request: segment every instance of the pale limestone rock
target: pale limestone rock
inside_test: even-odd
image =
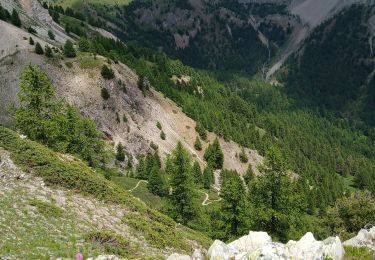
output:
[[[340,238],[336,236],[337,237],[330,237],[324,240],[323,243],[323,255],[326,259],[327,258],[335,260],[339,260],[342,259],[345,253],[345,251],[341,242]]]
[[[204,257],[201,251],[202,250],[196,249],[195,249],[194,253],[192,255],[192,260],[204,260]]]
[[[208,251],[208,255],[211,260],[226,260],[233,259],[238,252],[237,250],[230,246],[219,240],[215,240],[213,244],[211,246]]]
[[[344,246],[365,247],[367,247],[373,250],[375,250],[375,227],[372,227],[370,230],[362,229],[358,232],[357,236],[354,237],[348,240],[343,243]]]
[[[256,232],[250,231],[248,235],[242,237],[228,244],[230,246],[241,252],[251,252],[256,250],[268,244],[272,243],[272,240],[270,236],[265,232]]]

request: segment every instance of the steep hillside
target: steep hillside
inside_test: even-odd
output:
[[[2,234],[8,234],[1,240],[1,257],[12,259],[39,259],[47,255],[53,258],[64,256],[71,259],[78,250],[88,256],[93,256],[106,253],[113,253],[134,259],[146,256],[162,257],[172,251],[179,251],[192,252],[194,248],[207,247],[210,240],[198,233],[188,229],[176,223],[169,218],[148,208],[123,189],[107,180],[100,174],[87,167],[83,162],[73,157],[53,152],[41,145],[31,141],[20,138],[18,134],[4,127],[0,127],[0,153],[1,161],[0,165],[1,207],[0,216],[1,220],[0,229]]]
[[[374,125],[372,110],[374,112],[373,95],[373,75],[374,67],[372,46],[373,44],[373,30],[374,8],[364,5],[356,5],[343,11],[337,16],[318,27],[306,41],[304,45],[292,60],[287,70],[290,72],[287,77],[287,88],[290,94],[297,97],[301,97],[320,107],[333,110],[355,120],[360,119],[369,124]]]
[[[77,58],[61,60],[57,58],[49,59],[34,53],[33,48],[24,38],[28,39],[29,34],[9,24],[0,21],[0,27],[4,33],[0,36],[8,39],[8,49],[0,63],[0,69],[2,73],[2,90],[1,114],[4,118],[3,123],[9,121],[5,118],[7,108],[12,102],[16,102],[16,94],[18,90],[18,78],[25,67],[30,63],[38,65],[46,71],[51,78],[60,96],[79,108],[83,114],[93,119],[114,145],[120,143],[124,144],[128,152],[135,156],[153,151],[149,144],[153,143],[157,145],[163,158],[172,151],[178,141],[182,141],[193,156],[197,158],[201,165],[205,165],[203,154],[210,141],[214,140],[217,136],[211,132],[208,136],[207,142],[203,142],[203,148],[201,152],[194,149],[194,141],[198,134],[195,129],[196,123],[188,117],[170,100],[165,98],[159,93],[153,90],[145,97],[137,85],[138,77],[133,71],[123,64],[112,64],[116,77],[111,80],[104,80],[100,74],[101,65],[108,63],[103,57],[82,53]],[[219,138],[225,157],[224,168],[236,170],[242,174],[248,169],[248,163],[241,163],[237,156],[241,151],[241,147],[233,142]],[[262,158],[255,150],[245,149],[250,159],[249,162],[255,172],[259,172],[256,167],[262,162]],[[105,88],[109,91],[110,98],[106,100],[101,97],[101,90]],[[161,130],[156,126],[159,121],[166,136],[164,141],[160,136]],[[35,41],[40,40],[34,36]],[[39,42],[44,45],[44,41]]]

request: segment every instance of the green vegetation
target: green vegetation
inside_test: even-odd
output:
[[[107,88],[103,88],[105,87],[101,88],[101,95],[104,100],[108,100],[110,97],[109,90],[108,92]]]
[[[55,40],[55,34],[50,30],[48,30],[48,35],[51,40]]]
[[[106,65],[103,65],[101,70],[101,74],[104,79],[109,80],[114,78],[115,77],[114,72],[113,70]]]
[[[36,34],[37,33],[35,29],[30,26],[29,26],[27,30],[28,30],[28,32],[32,34]]]
[[[59,217],[61,216],[63,212],[60,208],[53,204],[49,202],[41,201],[37,199],[31,199],[29,203],[31,206],[36,207],[39,212],[46,217]]]
[[[167,211],[169,216],[170,216],[178,222],[186,225],[200,229],[205,228],[199,226],[201,220],[201,214],[196,198],[191,170],[191,163],[189,155],[180,142],[179,142],[172,154],[167,160],[166,172],[170,177],[171,192],[167,197]]]
[[[24,71],[20,78],[20,89],[18,96],[21,106],[12,108],[13,123],[15,128],[20,131],[31,139],[39,142],[60,152],[65,152],[77,155],[86,161],[92,166],[102,165],[103,155],[103,146],[102,135],[97,131],[94,123],[90,120],[82,117],[76,109],[60,100],[55,100],[55,90],[50,80],[47,75],[36,67],[29,65]]]
[[[45,48],[45,53],[46,57],[50,58],[54,56],[53,55],[52,50],[50,46],[46,45]]]
[[[239,158],[242,163],[247,163],[248,161],[248,157],[243,147],[242,146],[241,151],[239,154]]]
[[[68,39],[64,45],[63,52],[66,57],[71,58],[77,57],[76,56],[76,52],[74,47],[72,41],[69,40]]]
[[[38,41],[35,45],[35,53],[41,55],[45,54],[44,53],[44,51],[42,47]]]
[[[4,20],[5,21],[10,20],[11,16],[7,9],[3,8],[0,3],[0,20]]]
[[[224,155],[221,149],[218,139],[216,138],[211,145],[210,143],[204,154],[204,158],[210,166],[211,166],[215,169],[221,169],[223,166],[224,159]]]
[[[124,146],[120,143],[119,143],[116,148],[116,159],[119,161],[123,162],[125,159],[125,155]]]
[[[339,234],[341,238],[348,239],[355,236],[357,232],[372,220],[371,216],[375,216],[375,200],[373,196],[369,192],[365,191],[366,192],[357,192],[353,193],[349,196],[338,199],[334,205],[328,208],[326,213],[324,226],[330,233],[335,234]]]
[[[198,233],[176,223],[164,215],[147,207],[136,199],[123,189],[110,181],[105,179],[102,175],[94,171],[79,160],[69,161],[62,160],[58,154],[35,142],[28,140],[22,140],[18,134],[4,127],[0,126],[0,146],[4,148],[11,153],[12,160],[23,169],[33,174],[42,178],[47,185],[62,187],[86,195],[91,196],[104,201],[118,204],[128,209],[129,213],[124,221],[127,225],[145,232],[143,235],[151,240],[149,242],[161,248],[170,247],[183,251],[190,250],[190,242],[186,239],[192,239],[197,241],[206,247],[210,245],[210,240],[202,234]],[[157,232],[157,237],[152,237],[152,231]],[[138,227],[137,223],[142,223],[141,227]]]
[[[97,244],[101,247],[103,247],[106,253],[109,254],[114,254],[119,256],[128,257],[130,249],[129,242],[127,241],[122,237],[116,234],[111,231],[107,231],[106,230],[102,231],[95,231],[90,233],[86,236],[88,240],[90,240],[92,243]]]
[[[202,149],[202,144],[198,136],[197,136],[194,143],[194,147],[197,151],[201,151]]]
[[[251,202],[254,206],[252,214],[254,214],[252,219],[255,230],[263,230],[271,234],[280,240],[287,241],[290,236],[288,233],[293,225],[298,226],[301,222],[300,218],[303,214],[306,204],[298,185],[298,179],[294,180],[286,174],[287,167],[286,162],[282,157],[281,152],[272,147],[266,154],[266,162],[263,168],[263,175],[253,180],[250,184],[250,190],[249,195]]]
[[[14,9],[13,8],[11,16],[10,20],[11,18],[11,23],[16,26],[19,27],[21,27],[22,24],[17,11]]]
[[[373,251],[366,247],[344,247],[345,253],[344,259],[359,260],[370,260],[374,259],[375,255]]]
[[[34,45],[34,41],[32,37],[29,37],[29,43],[30,45]]]
[[[164,131],[161,131],[160,136],[161,139],[164,140],[166,139],[166,135]]]

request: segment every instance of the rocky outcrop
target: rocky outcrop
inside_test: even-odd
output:
[[[167,259],[168,260],[203,260],[205,259],[202,253],[199,249],[196,249],[192,255],[191,258],[189,255],[185,255],[176,253],[170,255]]]
[[[348,240],[343,243],[345,246],[362,247],[367,247],[375,251],[375,227],[373,227],[369,229],[361,229],[356,236]]]
[[[338,237],[332,237],[322,241],[317,241],[311,232],[307,233],[298,241],[290,241],[286,244],[274,242],[268,234],[264,232],[254,232],[250,231],[249,235],[244,236],[228,244],[226,244],[218,240],[214,242],[208,251],[209,258],[213,260],[219,259],[223,260],[228,259],[290,259],[322,259],[326,258],[338,260],[343,258],[344,254],[344,249],[340,240]]]

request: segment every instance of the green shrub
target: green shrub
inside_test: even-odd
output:
[[[102,230],[100,231],[94,231],[86,235],[87,240],[89,240],[93,243],[98,245],[104,248],[105,252],[109,254],[113,254],[118,255],[123,257],[129,255],[130,245],[129,247],[129,242],[126,240],[121,236],[111,231],[107,230]]]
[[[55,40],[55,34],[50,30],[48,30],[48,35],[51,40]]]
[[[344,248],[345,252],[345,256],[344,259],[361,260],[371,260],[375,259],[375,252],[366,247],[355,247],[345,246]]]
[[[160,136],[161,139],[164,140],[166,139],[166,135],[164,131],[161,131]]]
[[[160,130],[162,130],[162,126],[160,122],[158,121],[156,124],[157,128]]]
[[[104,100],[108,100],[110,97],[110,95],[107,89],[106,88],[102,88],[101,91],[101,95]]]
[[[71,68],[69,69],[73,68],[73,63],[71,62],[65,62],[66,67]]]
[[[17,11],[14,9],[13,9],[11,17],[11,23],[16,26],[19,27],[21,27],[22,24]]]
[[[35,46],[35,50],[36,54],[43,55],[44,53],[44,51],[42,47],[39,43],[38,41]]]
[[[114,72],[113,70],[106,65],[103,65],[101,70],[101,74],[104,79],[109,80],[114,78],[115,77]]]
[[[30,45],[34,45],[34,41],[32,37],[29,37],[29,43]]]
[[[29,28],[28,26],[28,32],[32,34],[36,34],[37,33],[35,29],[30,26]]]
[[[45,55],[50,58],[53,57],[52,49],[47,45],[45,47]]]
[[[201,125],[198,121],[195,128],[195,129],[199,135],[202,140],[206,140],[207,138],[207,134],[205,129],[202,124]]]
[[[244,149],[245,148],[242,148],[240,154],[239,153],[239,158],[242,163],[247,163],[249,159]]]
[[[39,199],[31,199],[29,202],[30,205],[37,208],[40,213],[47,217],[60,217],[62,214],[62,209],[58,207],[51,203],[38,200]]]
[[[63,52],[66,57],[72,58],[76,57],[76,52],[74,48],[73,43],[69,40],[68,39],[64,45]]]
[[[198,136],[197,136],[194,143],[194,147],[197,151],[201,151],[202,149],[202,144]]]

